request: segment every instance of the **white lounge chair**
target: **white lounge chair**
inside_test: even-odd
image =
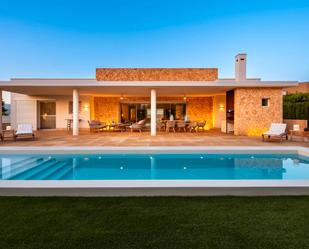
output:
[[[268,137],[269,140],[272,137],[279,137],[281,140],[282,141],[284,137],[285,137],[287,141],[288,137],[286,130],[287,126],[287,124],[277,123],[272,123],[270,129],[266,132],[262,134],[262,138],[264,142],[265,137]]]
[[[19,124],[17,128],[17,130],[15,134],[15,137],[16,139],[22,137],[26,137],[30,136],[34,141],[35,136],[33,131],[32,124]]]

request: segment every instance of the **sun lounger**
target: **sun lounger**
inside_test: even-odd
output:
[[[16,139],[20,138],[31,137],[34,141],[35,136],[33,131],[32,124],[19,124],[17,128],[17,130],[15,134]]]
[[[269,139],[273,137],[279,137],[281,140],[282,142],[283,138],[289,139],[286,131],[287,126],[286,124],[278,123],[272,123],[270,129],[266,132],[262,134],[262,138],[264,142],[266,136]]]

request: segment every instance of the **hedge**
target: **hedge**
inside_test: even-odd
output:
[[[301,94],[302,93],[298,93],[296,94],[291,94],[284,96],[283,103],[283,113],[284,119],[294,119],[305,120],[309,120],[309,93],[305,93]]]

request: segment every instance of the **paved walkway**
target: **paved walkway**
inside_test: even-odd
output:
[[[73,137],[70,132],[58,130],[56,131],[40,131],[36,132],[36,141],[26,140],[22,140],[15,142],[11,141],[7,141],[0,146],[300,146],[309,147],[309,142],[293,141],[285,141],[281,143],[279,140],[275,140],[267,142],[262,142],[260,137],[235,136],[221,133],[217,130],[213,130],[205,132],[193,133],[171,133],[159,132],[156,137],[151,137],[148,131],[143,133],[135,132],[134,133],[128,132],[111,132],[89,133],[89,131],[81,131],[79,136]]]

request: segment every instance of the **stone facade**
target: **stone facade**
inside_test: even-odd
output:
[[[186,107],[187,109],[187,114],[190,120],[193,121],[206,121],[206,124],[205,129],[208,129],[213,128],[213,97],[198,97],[196,98],[188,98]]]
[[[288,119],[284,119],[283,122],[287,124],[287,129],[288,131],[293,130],[293,126],[297,124],[298,126],[299,124],[299,129],[300,131],[304,131],[305,128],[308,127],[307,120],[298,120]]]
[[[103,122],[110,123],[114,121],[114,122],[118,122],[119,121],[120,113],[119,98],[115,97],[94,97],[93,100],[93,115],[92,119],[99,120]]]
[[[93,99],[91,102],[91,119],[99,120],[103,122],[111,123],[113,121],[117,122],[120,121],[120,101],[118,97],[93,97]],[[188,116],[190,120],[199,121],[205,120],[206,124],[205,128],[208,129],[213,127],[213,97],[199,97],[197,98],[187,98],[186,107],[186,111]],[[162,103],[163,102],[183,102],[183,98],[179,97],[158,97],[157,101]],[[147,97],[130,97],[123,100],[125,102],[149,102],[151,98]]]
[[[309,82],[302,82],[304,83],[299,83],[299,85],[295,87],[285,88],[282,90],[284,91],[288,94],[299,93],[309,93]]]
[[[235,90],[234,115],[234,134],[239,135],[260,136],[261,134],[269,129],[271,123],[282,123],[283,121],[282,92],[282,88],[239,88]],[[262,106],[262,98],[266,98],[269,99],[269,106]]]
[[[214,81],[218,79],[218,68],[96,68],[96,79],[99,81]]]

